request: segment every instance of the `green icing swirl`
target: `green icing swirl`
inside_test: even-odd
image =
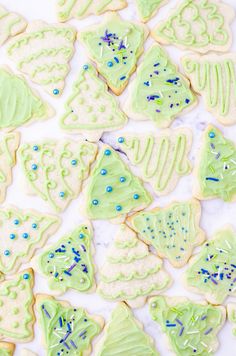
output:
[[[43,102],[38,96],[34,94],[24,79],[15,75],[11,73],[7,70],[0,68],[0,104],[1,108],[0,113],[0,129],[7,128],[11,129],[23,125],[31,120],[40,119],[45,119],[47,116],[47,106]]]
[[[112,313],[111,320],[107,324],[105,329],[105,333],[103,337],[99,343],[98,349],[96,353],[97,356],[134,356],[158,356],[159,354],[155,349],[152,341],[150,337],[142,330],[137,322],[133,316],[131,310],[123,303],[119,303],[116,307]]]
[[[236,243],[236,233],[229,229],[220,231],[216,234],[214,239],[210,240],[203,246],[201,250],[192,261],[186,272],[186,279],[187,285],[195,289],[199,293],[204,294],[209,301],[215,304],[223,303],[224,299],[229,295],[236,296],[236,259],[235,255]]]
[[[139,15],[142,21],[146,22],[147,21],[155,14],[159,7],[161,7],[167,1],[165,0],[135,0],[137,7]]]
[[[209,126],[204,133],[202,147],[198,165],[197,168],[197,175],[199,187],[199,192],[196,192],[196,195],[204,199],[219,197],[225,201],[233,201],[236,194],[236,181],[235,177],[236,171],[236,150],[234,142],[224,138],[220,130],[212,126]]]
[[[63,304],[49,297],[46,296],[39,299],[37,303],[37,309],[39,317],[39,321],[44,335],[47,352],[47,356],[65,355],[68,351],[69,355],[83,356],[84,352],[89,349],[92,340],[101,330],[101,326],[81,308],[74,308]]]
[[[70,288],[83,292],[88,291],[93,286],[94,280],[94,269],[92,261],[91,248],[92,231],[87,225],[82,225],[69,235],[66,235],[40,255],[37,262],[40,270],[48,279],[49,287],[64,293]]]
[[[213,355],[218,345],[217,338],[217,334],[222,326],[225,318],[224,315],[225,313],[223,307],[218,307],[210,305],[194,303],[186,299],[180,302],[176,301],[170,305],[167,302],[168,298],[160,296],[150,299],[150,312],[153,319],[161,326],[162,330],[168,337],[171,347],[177,356],[188,356],[197,355],[204,356]]]
[[[131,212],[133,210],[139,210],[149,205],[152,200],[150,195],[144,188],[139,178],[135,177],[124,163],[117,153],[108,146],[106,146],[101,149],[97,158],[96,163],[91,173],[86,194],[86,211],[88,216],[92,219],[112,219]]]

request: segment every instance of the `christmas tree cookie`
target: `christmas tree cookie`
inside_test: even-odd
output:
[[[195,302],[183,297],[171,297],[158,296],[150,299],[150,312],[152,319],[160,325],[162,331],[166,334],[169,346],[176,356],[189,356],[193,355],[206,356],[213,356],[219,345],[217,335],[225,322],[225,308],[222,306],[214,306],[204,302]]]
[[[2,6],[0,4],[0,46],[9,38],[14,36],[24,31],[27,25],[27,23],[23,18],[23,17],[15,13],[11,12],[10,12]]]
[[[50,117],[54,114],[54,110],[47,104],[43,101],[37,93],[31,89],[25,79],[21,76],[17,76],[11,72],[8,68],[4,67],[0,67],[0,108],[1,106],[0,115],[0,129],[4,129],[6,131],[10,131],[18,127],[23,125],[28,124],[34,121],[46,119]]]
[[[100,15],[107,11],[113,11],[120,10],[127,6],[126,0],[72,0],[74,1],[68,0],[57,0],[57,9],[58,19],[60,22],[64,22],[72,18],[82,19],[90,15]]]
[[[193,89],[202,96],[207,110],[215,116],[219,122],[225,125],[231,125],[236,123],[236,109],[235,105],[236,97],[236,93],[235,89],[236,83],[236,55],[231,53],[232,54],[225,54],[221,55],[213,54],[203,56],[193,55],[186,56],[182,58],[182,63],[186,74],[190,79]]]
[[[0,142],[0,203],[2,203],[5,199],[7,189],[10,184],[11,184],[12,180],[12,169],[15,165],[16,161],[16,152],[18,148],[20,139],[20,134],[18,133],[11,133],[3,136]]]
[[[218,0],[182,0],[179,6],[174,8],[173,11],[167,19],[159,22],[157,26],[152,33],[154,38],[161,44],[172,44],[182,49],[190,50],[201,53],[205,53],[211,51],[227,52],[231,46],[232,42],[232,32],[230,28],[230,25],[235,16],[233,8]]]
[[[148,192],[144,188],[140,180],[132,174],[128,167],[125,165],[120,157],[110,146],[104,145],[101,149],[96,160],[96,163],[92,171],[86,188],[85,199],[85,213],[88,218],[94,219],[123,220],[126,215],[132,211],[136,211],[141,210],[146,207],[151,203],[152,199]]]
[[[83,141],[75,141],[63,139],[59,141],[49,140],[31,143],[27,143],[21,146],[19,150],[19,156],[25,176],[31,193],[36,194],[46,201],[58,212],[62,211],[67,207],[71,200],[76,198],[80,192],[83,180],[87,178],[91,164],[96,157],[97,149],[97,145]]]
[[[35,319],[33,310],[34,298],[33,293],[34,279],[33,270],[27,269],[15,275],[10,279],[2,281],[0,285],[0,339],[2,339],[13,342],[23,342],[23,343],[31,341],[33,337],[33,326]]]
[[[122,128],[128,120],[119,108],[118,103],[112,95],[108,92],[106,84],[99,78],[93,65],[85,64],[78,78],[73,87],[73,92],[66,104],[66,111],[60,122],[61,128],[72,133],[82,133],[89,141],[98,141],[104,132],[108,132]]]
[[[100,340],[96,347],[96,355],[99,356],[123,355],[128,356],[157,356],[159,355],[155,348],[153,340],[143,330],[142,324],[135,319],[130,309],[125,303],[119,303],[115,308],[112,313],[111,319],[106,325],[103,336]]]
[[[236,171],[236,147],[234,142],[229,140],[224,137],[220,130],[213,126],[208,126],[203,135],[201,147],[197,163],[195,169],[195,177],[196,175],[194,190],[194,195],[200,199],[222,198],[225,201],[233,201],[236,197],[236,181],[235,177]]]
[[[148,211],[140,212],[130,217],[129,221],[131,222],[132,227],[139,235],[142,240],[149,245],[153,246],[156,250],[159,256],[163,258],[167,258],[174,267],[181,267],[186,264],[192,254],[193,248],[201,244],[205,238],[203,230],[199,227],[199,223],[201,214],[201,205],[197,200],[193,199],[189,201],[173,203],[165,208],[158,208]]]
[[[186,272],[185,277],[186,285],[192,290],[197,293],[203,294],[206,299],[211,303],[216,304],[221,304],[225,300],[227,296],[236,296],[236,259],[235,255],[236,243],[236,234],[230,226],[228,226],[224,229],[219,231],[215,234],[214,238],[206,242],[199,253],[191,258],[190,263]]]
[[[172,63],[164,50],[158,45],[153,45],[145,55],[142,63],[137,70],[137,75],[129,88],[129,92],[127,100],[125,104],[125,111],[133,120],[151,120],[159,127],[164,128],[169,126],[172,122],[181,112],[189,110],[196,104],[196,99],[189,87],[189,81],[178,72],[176,65]]]
[[[123,224],[121,225],[117,235],[116,235],[114,243],[110,248],[107,255],[106,261],[100,272],[100,281],[98,285],[98,293],[105,299],[112,301],[124,301],[134,308],[143,306],[146,302],[146,298],[151,295],[155,295],[161,292],[170,286],[171,282],[171,278],[162,267],[162,260],[148,251],[148,246],[141,241],[137,239],[135,232]]]
[[[166,3],[169,1],[167,0],[135,0],[135,1],[137,8],[139,17],[142,22],[146,22],[150,20],[156,13],[158,9]]]
[[[60,293],[64,293],[71,288],[81,292],[85,292],[94,291],[95,287],[94,272],[95,269],[93,264],[92,257],[94,250],[92,243],[93,232],[90,224],[80,226],[71,233],[58,240],[55,244],[46,249],[43,253],[36,257],[36,269],[46,277],[47,277],[50,289],[55,290]]]
[[[53,297],[45,295],[38,295],[36,299],[36,307],[39,323],[43,331],[44,343],[46,348],[47,356],[63,355],[65,354],[83,356],[91,354],[92,344],[93,338],[100,333],[103,326],[103,320],[100,316],[89,315],[84,309],[72,307],[69,303],[62,301],[56,301]]]
[[[29,24],[25,33],[19,35],[12,39],[10,44],[8,47],[8,55],[17,65],[17,69],[28,75],[32,81],[40,85],[50,94],[55,97],[61,96],[64,86],[66,77],[70,69],[69,62],[74,53],[74,42],[76,38],[76,30],[71,26],[63,24],[50,24],[40,21],[34,21]]]
[[[138,167],[142,180],[151,184],[157,195],[165,195],[173,191],[181,177],[190,174],[192,167],[188,157],[192,142],[192,133],[189,129],[181,128],[180,129],[170,130],[163,130],[160,135],[146,134],[126,134],[118,138],[118,144],[120,149],[125,153],[132,164]]]
[[[227,304],[227,314],[228,320],[232,323],[234,327],[233,331],[232,331],[234,336],[236,336],[236,304],[234,303],[231,303]]]
[[[90,58],[96,62],[99,73],[106,79],[108,85],[116,95],[120,95],[128,83],[129,77],[135,70],[137,61],[143,50],[143,45],[148,33],[147,28],[143,25],[122,20],[116,13],[109,13],[103,22],[99,24],[91,26],[87,29],[83,30],[79,33],[79,39],[86,49]]]
[[[20,265],[29,261],[33,255],[36,249],[42,247],[46,241],[58,228],[60,224],[60,220],[56,216],[43,214],[33,210],[22,210],[12,207],[5,207],[0,210],[0,272],[6,274],[10,274],[14,273],[19,269]]]

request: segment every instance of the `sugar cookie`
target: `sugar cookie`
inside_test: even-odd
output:
[[[27,25],[27,23],[23,17],[6,9],[1,5],[0,6],[0,46],[8,40],[9,38],[14,36],[24,31]]]
[[[150,20],[156,13],[160,7],[165,5],[168,1],[169,0],[135,0],[136,5],[138,12],[139,18],[140,18],[142,22],[146,22]]]

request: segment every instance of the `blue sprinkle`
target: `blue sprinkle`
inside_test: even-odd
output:
[[[107,170],[105,169],[103,169],[100,171],[101,175],[106,175],[107,174]]]
[[[191,101],[188,99],[186,99],[185,102],[187,104]]]
[[[77,165],[77,159],[76,161],[75,159],[71,161],[71,163],[73,166]]]
[[[144,81],[144,85],[149,86],[150,85],[149,81],[145,82]]]
[[[127,76],[124,76],[120,77],[120,79],[121,81],[127,78],[125,77]]]
[[[9,238],[10,236],[10,239],[15,239],[16,235],[14,234],[10,234]]]
[[[25,240],[26,239],[29,237],[28,233],[23,233],[22,236]]]
[[[119,59],[116,57],[114,57],[114,60],[117,62],[115,63],[119,63]]]
[[[166,327],[176,327],[176,324],[166,324]]]
[[[33,169],[31,170],[37,170],[38,166],[36,164],[32,164],[31,168]]]
[[[73,275],[69,272],[65,270],[64,269],[64,273],[70,276],[71,276]]]
[[[14,222],[15,225],[18,225],[19,224],[19,220],[17,219],[15,219]]]
[[[9,250],[5,250],[4,253],[5,256],[9,256],[10,255],[10,251]]]
[[[63,318],[59,317],[59,324],[61,328],[63,325],[62,319]]]
[[[110,60],[107,64],[108,67],[112,67],[113,66],[113,62],[111,61]]]
[[[84,70],[88,70],[89,67],[86,63],[83,67]]]
[[[82,233],[80,233],[79,236],[80,239],[83,239],[84,238],[84,234]]]
[[[119,205],[117,205],[116,208],[117,211],[121,211],[122,209],[123,208]]]
[[[215,133],[214,132],[210,132],[209,135],[210,138],[214,138],[215,137]]]
[[[111,152],[108,148],[107,151],[106,149],[104,153],[107,157],[108,156],[112,153]]]
[[[65,191],[64,193],[63,191],[59,193],[59,196],[62,198],[66,197],[65,196]]]
[[[97,206],[99,202],[98,201],[98,200],[94,199],[92,202],[92,204],[96,206],[96,204]]]
[[[37,224],[35,223],[33,223],[32,226],[33,229],[36,229],[37,228]]]
[[[156,67],[160,65],[160,63],[156,63],[155,65],[154,63],[154,67]]]
[[[138,194],[134,194],[133,197],[135,200],[139,199],[139,195]]]
[[[33,148],[34,151],[38,151],[39,149],[40,148],[36,145],[34,145]]]
[[[54,275],[55,278],[58,277],[59,273],[57,271]]]
[[[106,189],[107,192],[112,192],[113,188],[111,186],[107,186]]]
[[[206,181],[207,180],[218,182],[220,180],[218,178],[210,177],[206,177]]]
[[[54,256],[53,252],[52,254],[51,252],[49,255],[49,258],[53,258]]]
[[[58,95],[59,94],[59,90],[58,89],[54,89],[53,92],[54,95]]]
[[[27,280],[31,277],[30,276],[28,273],[25,273],[23,276],[24,279]]]
[[[126,140],[122,137],[119,137],[118,140],[119,143],[122,143]]]
[[[126,181],[126,178],[124,177],[120,177],[120,182],[122,183]]]

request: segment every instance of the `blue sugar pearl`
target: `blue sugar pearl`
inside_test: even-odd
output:
[[[33,229],[36,229],[37,228],[37,224],[35,223],[33,223],[32,226]]]
[[[105,153],[106,157],[107,156],[111,155],[111,151],[108,149],[106,149],[104,153]]]
[[[59,90],[58,89],[54,89],[53,92],[54,95],[58,95],[59,94]]]
[[[83,66],[83,68],[84,70],[88,70],[89,66],[87,64]]]
[[[5,250],[4,253],[5,256],[9,256],[10,255],[10,251],[9,250]]]
[[[28,273],[25,273],[23,276],[24,279],[27,280],[31,277],[30,276]]]
[[[65,194],[65,192],[60,192],[59,195],[61,198],[64,198]]]
[[[53,252],[52,254],[51,252],[49,255],[49,258],[53,258],[54,256]]]
[[[23,233],[22,236],[25,240],[26,239],[29,237],[28,233]]]
[[[34,151],[38,151],[39,149],[40,148],[36,145],[34,145],[33,148]]]
[[[107,174],[107,170],[105,169],[103,169],[100,171],[101,175],[106,175]]]
[[[123,143],[125,141],[123,137],[119,137],[118,140],[119,143]]]
[[[135,200],[139,199],[139,195],[138,194],[134,194],[133,197]]]
[[[75,159],[71,161],[71,163],[73,166],[77,165],[77,159],[76,161]]]
[[[126,181],[126,178],[124,177],[120,177],[120,182],[122,183]]]
[[[123,208],[119,205],[117,205],[116,208],[117,211],[121,211],[122,209]]]
[[[32,170],[37,170],[38,166],[36,164],[32,164],[31,168],[32,166]]]
[[[10,233],[10,237],[9,235],[10,239],[15,239],[16,235],[12,233],[11,235]]]
[[[108,192],[112,192],[113,188],[111,186],[107,186],[106,191]]]
[[[99,202],[98,201],[98,200],[94,199],[92,202],[92,204],[96,206],[96,204],[97,206]]]
[[[209,135],[210,138],[214,138],[215,137],[215,133],[214,132],[210,132]]]
[[[15,219],[14,222],[15,225],[18,225],[19,224],[19,220],[17,219]]]
[[[79,234],[80,239],[83,239],[84,238],[84,234],[82,233]]]
[[[113,66],[113,62],[109,61],[107,64],[108,67],[112,67]]]

